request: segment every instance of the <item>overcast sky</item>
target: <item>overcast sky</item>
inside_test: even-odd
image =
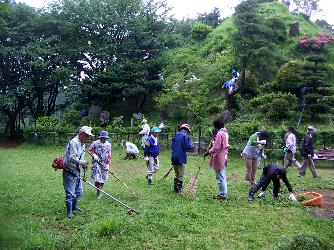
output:
[[[173,7],[174,17],[181,19],[184,17],[196,17],[198,13],[210,12],[212,10],[216,7],[220,8],[221,13],[221,17],[225,17],[230,15],[234,12],[234,8],[241,0],[167,0],[168,4]],[[313,20],[320,19],[324,19],[330,24],[334,25],[334,16],[333,12],[334,8],[334,0],[319,0],[319,7],[323,10],[312,17]],[[17,1],[26,3],[31,6],[36,7],[41,7],[46,6],[48,1],[49,2],[53,0],[17,0]]]

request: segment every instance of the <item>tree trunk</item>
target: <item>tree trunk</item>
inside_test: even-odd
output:
[[[239,83],[237,88],[236,88],[231,92],[226,94],[226,105],[225,109],[229,111],[231,111],[233,107],[233,96],[237,94],[243,87],[245,83],[245,69],[244,69],[241,71]]]

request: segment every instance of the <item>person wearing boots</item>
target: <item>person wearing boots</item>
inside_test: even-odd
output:
[[[153,174],[154,174],[159,171],[160,167],[159,162],[159,157],[158,157],[160,149],[160,142],[158,138],[159,132],[160,134],[160,129],[157,127],[153,127],[151,131],[151,135],[148,138],[145,143],[144,154],[144,158],[146,162],[147,168],[147,175],[146,177],[148,181],[148,184],[151,185],[153,181]]]
[[[172,151],[171,156],[171,162],[173,166],[175,172],[174,185],[174,192],[179,193],[181,193],[182,189],[183,179],[185,171],[185,167],[187,163],[187,156],[186,152],[194,151],[194,147],[192,143],[189,135],[191,127],[187,124],[183,124],[179,127],[179,131],[173,136],[172,140],[171,151]]]
[[[218,186],[219,190],[219,194],[213,197],[214,199],[221,200],[226,200],[228,191],[227,186],[226,166],[227,160],[228,149],[229,145],[228,140],[229,137],[227,131],[224,127],[224,121],[221,119],[216,119],[213,123],[215,130],[218,131],[212,143],[212,147],[208,150],[211,156],[209,166],[215,170],[216,175],[216,179]]]
[[[285,139],[284,158],[284,166],[286,169],[293,164],[298,170],[302,167],[301,166],[297,160],[295,159],[296,147],[296,139],[294,127],[290,126],[288,127],[288,131],[284,137]]]
[[[276,199],[277,198],[280,191],[280,180],[282,180],[286,186],[289,192],[289,200],[293,201],[297,201],[297,199],[293,192],[292,187],[290,184],[286,175],[287,171],[286,169],[282,167],[277,164],[269,164],[263,168],[263,172],[257,184],[251,188],[249,194],[248,198],[249,202],[254,200],[254,196],[257,191],[262,188],[262,192],[256,197],[260,198],[264,196],[264,193],[271,181],[273,182],[273,195]]]
[[[302,154],[303,162],[301,167],[299,170],[299,175],[297,176],[301,177],[305,175],[307,167],[309,167],[311,171],[314,178],[319,178],[319,177],[316,171],[315,165],[313,160],[314,154],[313,135],[316,131],[317,130],[313,126],[309,126],[307,130],[307,132],[304,138],[302,146]]]
[[[89,151],[93,157],[92,158],[92,173],[91,177],[94,182],[95,182],[95,186],[100,189],[102,189],[105,183],[107,182],[108,178],[108,172],[112,157],[111,143],[108,141],[109,137],[108,132],[106,131],[101,131],[100,135],[99,136],[99,140],[93,141],[92,143],[89,147]],[[103,194],[98,189],[96,197],[97,199],[101,199],[101,198]]]
[[[124,140],[123,139],[121,143],[122,145],[122,146],[126,148],[126,153],[124,157],[124,159],[136,159],[138,156],[139,152],[138,147],[134,144],[130,142]]]
[[[83,126],[79,131],[78,135],[71,140],[67,145],[64,155],[64,165],[66,166],[66,170],[63,171],[63,182],[64,190],[66,195],[65,199],[65,203],[67,208],[67,218],[73,218],[74,216],[73,211],[82,211],[78,206],[78,202],[83,191],[82,184],[80,177],[80,166],[85,170],[87,169],[88,163],[84,158],[85,147],[84,143],[88,140],[90,136],[93,136],[92,131],[91,133],[92,128],[87,126]]]

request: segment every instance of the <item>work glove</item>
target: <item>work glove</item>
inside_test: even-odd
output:
[[[145,161],[149,161],[149,157],[147,156],[145,156],[144,159]]]
[[[265,196],[265,192],[262,192],[258,194],[257,197],[257,198],[261,198]]]
[[[260,144],[265,145],[266,144],[266,140],[263,140],[259,141]]]
[[[92,155],[92,156],[94,160],[94,161],[99,162],[100,162],[100,161],[99,157],[95,154]]]
[[[88,162],[85,160],[83,160],[79,162],[79,165],[82,166],[83,169],[86,170],[87,170],[88,166]]]
[[[103,167],[104,165],[104,170],[107,171],[108,171],[109,167],[109,164],[104,164]]]
[[[297,198],[296,197],[292,192],[289,196],[289,200],[295,202],[297,201]]]
[[[308,154],[308,158],[311,159],[312,159],[312,155],[310,154]]]

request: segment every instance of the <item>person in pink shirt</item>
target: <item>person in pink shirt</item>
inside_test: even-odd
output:
[[[226,166],[228,150],[229,145],[228,142],[228,135],[227,131],[224,127],[224,121],[221,119],[216,119],[213,123],[214,128],[218,131],[212,143],[212,147],[208,150],[211,155],[209,166],[215,170],[217,183],[219,188],[219,194],[213,197],[214,199],[221,200],[226,200],[228,191],[227,186]]]

